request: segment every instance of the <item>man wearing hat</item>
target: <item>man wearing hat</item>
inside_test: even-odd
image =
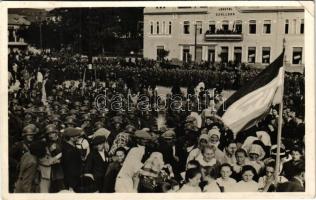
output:
[[[104,123],[101,121],[96,121],[94,124],[94,131],[99,130],[97,129],[104,128],[105,127]]]
[[[111,132],[110,136],[108,137],[108,141],[110,145],[112,145],[114,140],[119,133],[123,131],[122,129],[123,121],[122,117],[118,116],[114,116],[112,119],[112,126],[110,130]]]
[[[61,129],[61,124],[60,115],[56,114],[53,114],[51,117],[50,122],[51,120],[51,124],[52,123],[57,127],[55,128]]]
[[[179,158],[177,155],[175,143],[176,136],[175,132],[171,129],[167,129],[161,136],[159,140],[159,147],[161,154],[162,152],[164,162],[171,165],[176,178],[180,178],[179,159]]]
[[[33,117],[30,113],[26,113],[24,119],[23,123],[25,127],[26,126],[29,124],[34,123],[33,121]]]
[[[67,128],[70,127],[74,128],[76,124],[74,116],[67,116],[65,119],[65,125]]]
[[[87,135],[86,136],[92,135],[90,134],[93,134],[93,128],[91,122],[91,117],[89,113],[85,113],[87,114],[83,114],[82,117],[82,121],[81,128],[85,131],[83,132]]]
[[[141,112],[140,121],[140,127],[143,128],[149,128],[154,126],[155,124],[155,120],[153,115],[154,113],[149,110],[146,110]]]
[[[80,101],[76,101],[75,103],[74,101],[74,109],[76,110],[80,110],[81,102]]]
[[[190,123],[186,123],[184,129],[184,135],[180,135],[178,136],[175,144],[176,146],[176,154],[179,158],[179,165],[178,165],[181,172],[187,169],[186,168],[187,159],[189,155],[195,148],[198,142],[199,132],[198,128]]]
[[[34,138],[38,132],[39,131],[37,127],[33,124],[29,124],[23,128],[22,135],[23,140],[14,144],[14,145],[11,152],[14,158],[18,160],[20,160],[21,156],[25,153],[29,151],[29,146],[34,140]]]
[[[38,186],[35,180],[36,179],[36,175],[38,171],[38,160],[44,157],[46,153],[45,146],[45,142],[41,141],[35,141],[37,142],[32,142],[29,146],[29,151],[27,152],[21,157],[20,166],[18,178],[15,184],[15,187],[14,192],[17,193],[30,193],[39,192],[38,190]]]
[[[90,114],[91,120],[94,121],[96,120],[97,115],[98,111],[94,108],[92,110],[91,108],[89,112]]]
[[[23,155],[29,151],[30,144],[34,141],[34,138],[38,132],[38,128],[33,124],[29,124],[23,128],[22,135],[22,140],[15,143],[9,149],[9,154],[10,170],[12,170],[14,172],[18,171],[18,168],[17,168],[20,162]],[[17,174],[15,174],[8,180],[10,181],[9,185],[13,185],[16,180],[17,176]],[[12,165],[12,169],[11,167]]]
[[[45,107],[41,106],[39,107],[35,110],[35,117],[36,117],[35,121],[36,125],[41,129],[39,130],[43,130],[46,124],[42,122],[45,122],[43,121],[47,120],[46,116],[47,117],[45,109]]]
[[[62,154],[61,163],[63,168],[64,174],[64,181],[66,188],[70,189],[74,189],[79,183],[81,174],[82,174],[83,165],[83,161],[81,157],[81,153],[80,151],[76,146],[77,141],[80,136],[81,135],[83,130],[79,128],[72,128],[70,127],[63,130],[63,137],[64,139],[62,143]]]
[[[131,108],[127,108],[127,124],[130,124],[137,128],[140,128],[140,120],[138,116],[137,115],[137,111],[135,107],[129,107]]]
[[[84,175],[92,177],[96,184],[99,191],[100,192],[101,192],[103,188],[104,178],[105,173],[107,169],[109,161],[108,154],[105,149],[105,144],[106,140],[105,136],[100,135],[93,138],[91,143],[92,149],[87,158],[86,163],[84,170]]]

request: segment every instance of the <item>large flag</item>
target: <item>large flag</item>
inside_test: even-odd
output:
[[[266,115],[269,111],[272,105],[279,104],[282,100],[282,88],[284,84],[284,69],[283,64],[284,50],[279,57],[272,63],[267,67],[256,77],[252,80],[247,83],[236,92],[224,102],[218,110],[216,115],[220,116],[224,124],[230,128],[236,136],[237,133],[248,128],[252,126]]]

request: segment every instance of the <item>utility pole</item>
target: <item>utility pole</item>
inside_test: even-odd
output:
[[[41,17],[39,26],[40,36],[40,49],[42,50],[43,49],[42,42],[42,19]]]
[[[194,44],[194,63],[196,63],[196,55],[197,41],[197,23],[194,24],[195,29],[195,33]]]

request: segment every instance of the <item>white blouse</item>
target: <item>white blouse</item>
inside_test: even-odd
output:
[[[176,191],[181,193],[196,192],[201,192],[201,191],[200,187],[196,186],[197,187],[193,187],[187,184],[185,184],[179,189],[181,190]]]
[[[246,182],[242,180],[240,181],[239,182],[235,184],[234,189],[233,187],[234,192],[258,192],[258,190],[259,186],[257,182],[252,180],[253,181]]]
[[[231,178],[227,179],[229,180],[224,180],[221,178],[217,178],[216,181],[216,183],[220,186],[224,188],[224,192],[233,192],[234,188],[236,184],[237,183],[235,179]]]

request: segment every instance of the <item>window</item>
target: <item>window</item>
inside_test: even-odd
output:
[[[14,42],[15,40],[14,32],[14,28],[13,27],[9,27],[8,29],[9,33],[9,42]]]
[[[235,32],[240,33],[242,33],[242,21],[241,20],[237,20],[235,23]]]
[[[150,25],[150,34],[153,34],[153,22],[151,22]]]
[[[248,47],[248,63],[255,63],[256,59],[256,47]]]
[[[300,33],[303,34],[304,34],[304,19],[301,19],[300,29]]]
[[[263,33],[266,34],[270,34],[271,32],[271,20],[264,20],[263,29]]]
[[[215,21],[210,21],[209,24],[209,32],[211,33],[215,33],[216,30]]]
[[[250,20],[249,23],[249,34],[256,34],[256,20]]]
[[[242,59],[242,47],[234,47],[234,62],[237,63],[241,63]]]
[[[297,25],[296,27],[297,22],[295,18],[293,21],[293,29],[294,29],[293,33],[296,34],[297,32]]]
[[[165,28],[165,21],[163,21],[162,32],[162,34],[165,34],[166,31],[165,30],[166,26]]]
[[[184,34],[190,34],[190,22],[188,21],[184,21],[184,25],[183,30],[184,30]]]
[[[163,58],[162,59],[161,55],[164,50],[164,46],[157,46],[157,60],[162,60]]]
[[[159,34],[159,22],[157,22],[157,24],[156,33]]]
[[[228,47],[227,46],[223,46],[222,48],[221,46],[221,62],[224,63],[228,63]]]
[[[289,21],[287,18],[285,21],[285,34],[288,34],[289,30]]]
[[[293,47],[292,63],[293,64],[301,64],[302,62],[302,47]]]
[[[190,62],[191,61],[190,48],[189,46],[185,46],[184,45],[183,50],[182,54],[183,52],[182,57],[184,62]]]
[[[262,50],[262,63],[265,64],[269,64],[270,62],[270,47],[263,47]]]
[[[172,32],[172,22],[170,20],[169,25],[169,29],[168,33],[171,34]]]
[[[222,28],[224,31],[228,31],[229,27],[229,22],[226,20],[225,19],[222,23]]]
[[[197,34],[202,34],[202,21],[197,21],[196,24],[196,30],[197,28],[196,32],[197,30]]]

